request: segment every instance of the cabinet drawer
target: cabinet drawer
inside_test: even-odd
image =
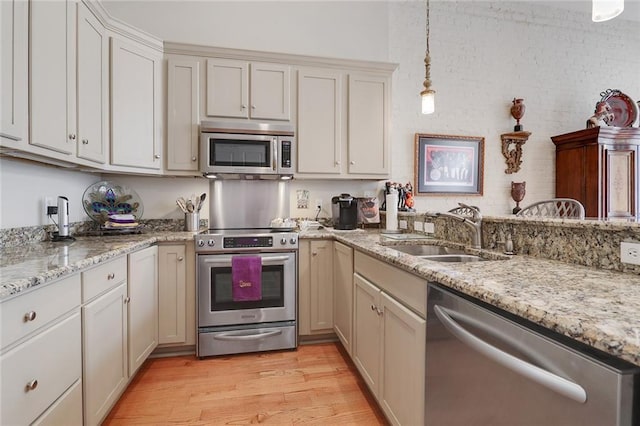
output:
[[[77,274],[53,283],[48,284],[0,304],[0,316],[1,320],[0,331],[1,347],[4,348],[75,308],[80,305],[80,276]]]
[[[85,303],[100,294],[111,288],[112,288],[126,280],[127,276],[127,258],[124,256],[99,265],[99,266],[82,273],[82,302]]]
[[[60,425],[71,426],[82,426],[82,381],[79,380],[69,389],[43,414],[31,426],[56,426]]]
[[[354,268],[357,273],[373,282],[381,289],[419,314],[422,318],[426,318],[427,288],[427,284],[426,280],[390,265],[382,261],[369,256],[358,251],[354,252]]]
[[[0,393],[0,405],[3,409],[0,413],[0,425],[29,424],[37,418],[81,377],[81,328],[80,311],[79,309],[70,316],[56,323],[0,357],[0,370],[2,374]]]

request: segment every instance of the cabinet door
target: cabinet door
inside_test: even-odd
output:
[[[107,125],[108,109],[108,41],[104,29],[100,23],[82,2],[78,5],[77,40],[77,103],[78,107],[77,114],[78,136],[77,153],[78,157],[101,163],[105,163],[106,157]]]
[[[290,120],[290,67],[285,65],[261,63],[251,63],[250,68],[250,101],[251,105],[250,115],[252,119],[261,119]]]
[[[372,76],[350,74],[349,79],[348,97],[349,101],[348,154],[348,173],[356,174],[385,175],[389,173],[389,148],[388,144],[389,128],[390,81],[388,78]]]
[[[29,2],[30,10],[30,93],[30,144],[50,149],[67,154],[76,154],[76,134],[75,111],[76,99],[75,84],[76,80],[75,69],[75,28],[76,4],[74,0],[60,1],[50,1],[38,0]]]
[[[83,375],[84,397],[84,421],[86,425],[96,425],[100,423],[115,403],[126,386],[128,380],[127,363],[127,286],[126,282],[87,304],[82,309],[83,335]]]
[[[159,329],[158,344],[186,343],[186,318],[187,312],[186,308],[187,294],[186,283],[187,279],[186,256],[186,249],[184,244],[177,245],[163,245],[158,248],[159,271],[158,283]]]
[[[198,158],[199,130],[199,62],[195,60],[188,60],[168,59],[167,120],[168,131],[167,140],[167,170],[173,170],[190,171],[197,172],[199,168]]]
[[[334,242],[334,285],[333,314],[334,330],[348,353],[351,354],[352,335],[353,293],[353,249],[339,242]]]
[[[381,293],[382,325],[381,333],[382,339],[382,375],[380,379],[380,393],[378,398],[384,411],[393,424],[404,425],[424,425],[425,366],[426,321],[418,316],[384,293]]]
[[[16,141],[24,141],[28,140],[28,44],[29,13],[27,1],[21,0],[2,0],[0,4],[0,68],[1,77],[0,86],[0,111],[1,117],[0,126],[0,137]]]
[[[158,344],[158,246],[153,246],[128,255],[129,284],[128,289],[129,298],[128,313],[129,378],[134,374]]]
[[[311,241],[310,248],[310,308],[311,320],[310,325],[311,331],[330,330],[333,328],[333,241],[327,240],[317,240]]]
[[[341,161],[342,139],[343,132],[342,125],[342,101],[343,97],[342,82],[343,74],[339,71],[307,69],[298,71],[298,130],[297,134],[298,148],[298,173],[340,174],[342,169]]]
[[[379,298],[380,290],[358,274],[354,274],[354,293],[353,316],[354,326],[352,352],[353,361],[373,394],[377,397],[379,393],[379,389],[381,362],[381,328]]]
[[[159,109],[161,104],[160,89],[160,71],[161,57],[155,51],[117,38],[111,38],[111,163],[115,165],[149,169],[159,169],[161,164],[160,132],[159,127],[160,122]]]
[[[248,62],[222,59],[209,59],[207,62],[207,116],[213,116],[246,118],[250,117],[248,108],[249,98]]]
[[[636,213],[637,181],[636,182],[637,158],[636,146],[616,147],[604,146],[603,152],[604,156],[603,162],[605,170],[604,175],[604,198],[602,207],[607,217],[635,217]]]

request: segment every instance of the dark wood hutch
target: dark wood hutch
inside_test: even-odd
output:
[[[584,205],[587,217],[604,218],[638,217],[640,213],[639,208],[639,191],[640,165],[638,161],[640,153],[640,128],[596,127],[550,137],[556,147],[556,196],[576,199]]]

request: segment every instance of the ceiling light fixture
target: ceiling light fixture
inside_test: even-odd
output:
[[[624,0],[592,0],[592,22],[603,22],[614,18],[622,13],[624,9]]]
[[[424,62],[425,64],[425,73],[424,90],[420,93],[422,100],[422,114],[432,114],[435,110],[435,91],[431,89],[430,68],[431,60],[430,60],[429,37],[429,0],[426,0],[426,23],[425,27],[426,39],[426,49]]]

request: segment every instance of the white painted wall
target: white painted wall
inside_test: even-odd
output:
[[[424,77],[424,2],[411,0],[372,1],[256,1],[108,1],[106,7],[114,16],[167,40],[245,49],[393,62],[400,64],[393,77],[392,108],[392,180],[404,183],[413,181],[414,134],[425,133],[482,136],[485,140],[484,196],[463,197],[421,196],[416,199],[417,210],[446,210],[463,201],[479,205],[486,214],[505,214],[514,206],[509,194],[510,181],[527,181],[526,203],[554,196],[554,148],[549,136],[582,129],[603,89],[618,88],[636,100],[640,100],[640,49],[638,22],[625,19],[624,15],[606,23],[591,23],[587,0],[563,3],[564,8],[553,8],[535,1],[431,1],[431,36],[432,78],[436,95],[436,114],[423,117],[419,111],[419,95]],[[174,200],[178,196],[198,193],[207,185],[205,180],[116,176],[118,180],[134,188],[143,198],[146,218],[181,217]],[[527,110],[522,122],[532,135],[524,147],[524,163],[521,171],[513,175],[504,174],[505,163],[500,150],[500,134],[513,130],[514,121],[508,112],[513,97],[524,97]],[[384,184],[358,181],[292,181],[292,216],[313,217],[313,205],[308,212],[295,210],[295,190],[308,188],[312,202],[322,197],[326,215],[330,215],[330,196],[345,192],[360,196]],[[27,205],[36,205],[49,174],[78,197],[92,181],[85,174],[43,167],[37,184],[28,186],[22,196]],[[36,218],[5,206],[8,202],[5,189],[21,183],[25,174],[22,168],[13,167],[2,171],[2,228],[40,224]]]

